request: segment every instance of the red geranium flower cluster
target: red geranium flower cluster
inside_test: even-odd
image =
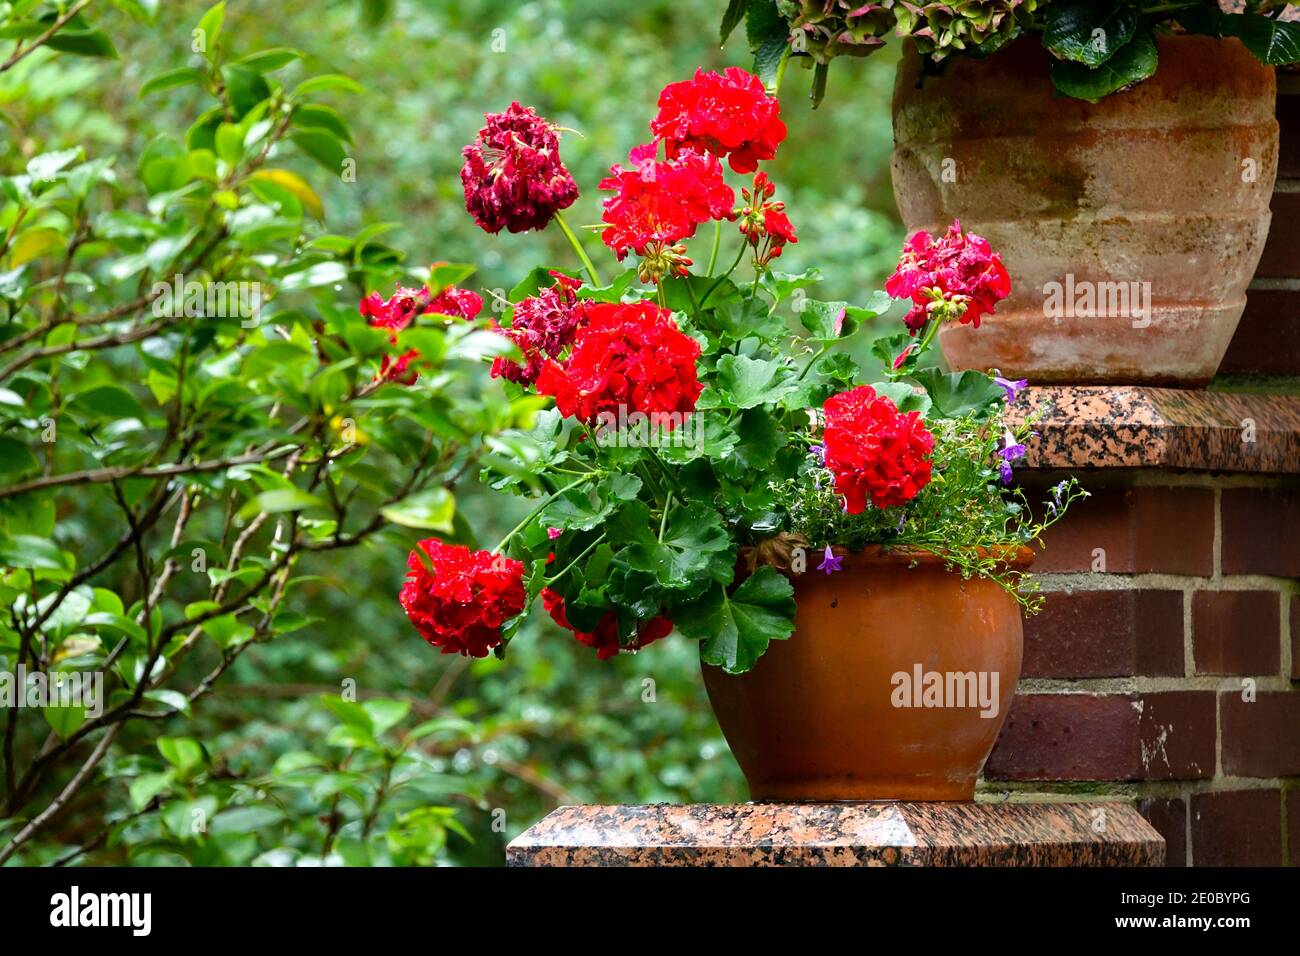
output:
[[[694,235],[698,225],[716,219],[729,219],[733,216],[734,193],[724,180],[722,167],[715,156],[696,150],[682,150],[672,160],[655,160],[656,146],[652,143],[633,148],[629,157],[632,167],[612,166],[610,176],[600,182],[599,189],[615,191],[615,195],[604,199],[603,221],[607,224],[601,237],[622,261],[630,248],[641,254],[658,252]]]
[[[886,508],[903,504],[915,497],[931,478],[930,456],[934,447],[934,437],[925,427],[918,412],[901,413],[889,398],[877,394],[872,387],[863,385],[831,397],[825,402],[824,464],[834,475],[836,492],[845,497],[847,513],[858,514],[865,510],[868,499],[875,508]]]
[[[359,302],[359,311],[372,327],[390,329],[390,344],[396,344],[398,332],[406,328],[417,315],[435,313],[471,320],[479,314],[483,305],[482,297],[472,291],[449,287],[433,297],[426,286],[418,290],[399,286],[393,296],[386,300],[377,292],[372,292]],[[399,356],[384,356],[377,378],[409,385],[414,383],[418,375],[409,368],[411,362],[418,358],[418,350],[410,350]]]
[[[755,251],[755,268],[761,268],[780,255],[785,244],[798,242],[795,231],[784,211],[785,203],[770,201],[775,192],[775,186],[764,171],[755,175],[753,189],[743,188],[742,195],[746,203],[741,213],[740,230]]]
[[[587,323],[578,329],[573,350],[564,365],[548,360],[536,381],[538,393],[554,396],[561,414],[592,424],[601,412],[686,413],[693,411],[702,387],[698,379],[696,363],[701,351],[698,342],[681,332],[667,311],[648,301],[629,304],[597,303],[586,308]]]
[[[647,621],[638,621],[635,637],[628,645],[620,645],[617,614],[614,610],[607,611],[598,623],[595,632],[580,632],[568,620],[563,596],[547,587],[542,590],[543,606],[558,626],[573,633],[579,642],[596,650],[598,660],[605,660],[615,656],[622,650],[634,652],[670,634],[674,625],[669,619],[661,615]]]
[[[514,101],[505,112],[485,115],[486,122],[475,141],[462,150],[465,160],[461,173],[467,209],[481,228],[493,235],[505,228],[513,233],[545,228],[557,212],[570,206],[578,198],[578,186],[560,158],[556,128],[532,110]]]
[[[483,550],[475,551],[460,545],[447,545],[435,537],[418,542],[417,546],[427,558],[427,563],[418,551],[412,551],[408,559],[409,571],[399,597],[400,603],[411,621],[426,641],[446,654],[454,653],[481,658],[502,641],[502,625],[523,611],[526,601],[522,562]]]
[[[731,168],[739,174],[755,172],[759,161],[771,159],[788,131],[781,118],[778,98],[768,94],[758,77],[738,67],[730,67],[722,74],[697,70],[694,79],[670,84],[662,90],[658,101],[659,112],[651,124],[651,132],[665,143],[666,155],[671,159],[684,149],[702,149],[727,159]]]
[[[551,270],[550,275],[556,280],[552,287],[538,291],[537,295],[523,299],[514,306],[512,323],[509,328],[497,327],[500,332],[512,340],[523,352],[525,364],[502,357],[493,360],[491,375],[524,385],[534,384],[547,358],[556,359],[572,344],[579,325],[584,321],[587,303],[577,297],[576,290],[582,286],[582,281]]]
[[[359,302],[359,310],[362,316],[367,318],[371,326],[399,331],[407,327],[417,314],[437,313],[470,320],[476,317],[482,309],[483,303],[482,297],[472,291],[450,287],[443,290],[436,296],[432,296],[427,286],[417,290],[399,286],[393,296],[385,301],[378,292],[372,292]]]
[[[914,336],[932,316],[940,321],[955,318],[978,329],[981,315],[994,313],[995,304],[1010,293],[1010,279],[999,254],[993,252],[987,241],[978,235],[962,233],[959,221],[954,221],[946,234],[936,240],[928,232],[919,231],[908,240],[896,271],[886,282],[885,290],[894,298],[911,298],[913,305],[904,321]]]

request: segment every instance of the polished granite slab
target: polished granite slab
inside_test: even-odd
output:
[[[1012,420],[1035,415],[1037,435],[1027,443],[1026,467],[1041,469],[1136,468],[1164,468],[1230,472],[1300,474],[1300,396],[1191,390],[1138,386],[1032,386],[1023,390],[1010,411]]]
[[[882,802],[818,804],[760,803],[737,805],[637,805],[560,807],[511,842],[507,849],[507,865],[540,867],[633,866],[1163,866],[1166,842],[1131,805],[1119,803],[956,803]]]

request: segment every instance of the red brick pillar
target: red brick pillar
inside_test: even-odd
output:
[[[1094,493],[1048,534],[1037,568],[1047,601],[1043,614],[1026,622],[1024,673],[1005,726],[986,768],[981,795],[1017,799],[1130,799],[1166,839],[1170,865],[1300,865],[1300,477],[1300,153],[1300,75],[1279,76],[1280,164],[1271,231],[1243,319],[1214,387],[1205,393],[1138,387],[1060,387],[1029,389],[1028,406],[1052,403],[1030,452],[1030,498],[1069,471]]]

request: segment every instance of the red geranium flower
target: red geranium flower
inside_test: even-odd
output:
[[[481,228],[493,235],[505,228],[513,233],[544,228],[558,212],[573,204],[578,196],[578,186],[560,158],[556,127],[530,109],[513,102],[505,112],[485,115],[486,122],[475,141],[462,150],[465,160],[461,173],[467,209]]]
[[[600,190],[613,190],[616,194],[604,200],[603,220],[607,225],[601,237],[622,261],[630,248],[642,255],[652,246],[659,250],[693,236],[698,225],[711,220],[732,218],[734,193],[724,180],[721,165],[715,156],[695,150],[684,150],[670,160],[656,161],[654,144],[645,144],[632,150],[629,157],[633,168],[611,167],[611,175],[599,183]]]
[[[877,508],[885,508],[903,504],[915,497],[931,478],[930,456],[934,446],[934,437],[925,427],[918,412],[901,413],[889,398],[879,395],[869,386],[861,386],[831,397],[825,402],[824,465],[834,474],[836,491],[845,497],[847,513],[858,514],[865,510],[867,499]]]
[[[483,299],[473,291],[449,287],[443,290],[436,296],[431,296],[427,286],[417,290],[398,286],[394,296],[385,301],[378,292],[372,292],[359,303],[360,314],[368,319],[370,325],[399,331],[407,327],[417,314],[437,313],[470,320],[474,319],[482,309]]]
[[[664,141],[667,155],[671,160],[681,149],[704,149],[719,157],[727,157],[732,170],[742,174],[754,172],[759,161],[771,159],[786,135],[787,128],[779,116],[780,108],[777,97],[769,95],[758,77],[738,67],[730,67],[722,74],[697,70],[694,79],[670,84],[659,94],[659,114],[651,121],[651,133]]]
[[[452,287],[443,290],[436,296],[432,296],[427,286],[418,290],[399,286],[393,296],[386,300],[377,292],[370,292],[359,304],[359,311],[372,327],[390,329],[390,344],[396,344],[398,332],[406,328],[418,314],[437,313],[472,321],[482,309],[483,300],[476,292]],[[409,385],[415,382],[418,374],[408,366],[419,357],[418,350],[410,350],[398,357],[384,356],[377,378]]]
[[[598,660],[605,660],[615,656],[622,650],[634,652],[666,636],[672,631],[673,622],[661,615],[647,621],[638,621],[635,637],[625,646],[619,642],[617,613],[610,609],[598,623],[595,632],[580,632],[568,620],[563,596],[547,587],[541,592],[544,608],[557,625],[573,633],[579,642],[596,650]]]
[[[596,303],[587,308],[587,323],[578,329],[572,353],[563,366],[552,359],[545,364],[536,382],[538,393],[555,397],[560,413],[592,424],[603,411],[617,416],[619,411],[653,413],[692,412],[701,390],[695,363],[701,352],[698,342],[681,332],[667,311],[648,301],[630,304]]]
[[[579,325],[584,321],[587,303],[577,297],[576,290],[582,286],[582,281],[551,270],[551,276],[556,280],[552,287],[538,291],[537,295],[523,299],[515,305],[511,326],[507,328],[498,326],[498,330],[513,341],[524,354],[525,365],[503,357],[494,359],[491,369],[491,377],[500,377],[524,385],[532,385],[536,380],[547,358],[557,359],[572,344]]]
[[[394,382],[405,385],[412,385],[418,380],[418,373],[410,367],[411,363],[419,358],[419,350],[412,349],[398,356],[384,355],[381,360],[381,368],[375,379]]]
[[[473,551],[462,545],[448,545],[435,538],[419,541],[417,546],[428,558],[428,567],[418,552],[412,551],[408,559],[409,571],[399,597],[400,603],[411,621],[426,641],[446,654],[459,653],[466,656],[483,657],[502,640],[501,628],[504,623],[522,612],[526,602],[522,562],[486,551]]]
[[[894,298],[911,298],[913,306],[904,320],[911,334],[916,334],[932,315],[941,320],[955,318],[978,329],[982,314],[993,314],[995,305],[1010,293],[1010,280],[999,254],[993,252],[987,241],[978,235],[962,233],[959,221],[954,221],[946,234],[936,240],[927,232],[920,230],[907,240],[896,271],[886,282],[885,290]]]

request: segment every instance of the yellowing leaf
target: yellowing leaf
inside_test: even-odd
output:
[[[292,193],[302,204],[305,209],[316,219],[322,220],[324,215],[322,202],[313,189],[298,174],[282,169],[263,169],[252,174],[251,179],[268,181]]]
[[[63,235],[59,230],[48,227],[40,227],[24,231],[15,241],[10,252],[10,266],[15,268],[25,263],[62,249],[64,245]]]

